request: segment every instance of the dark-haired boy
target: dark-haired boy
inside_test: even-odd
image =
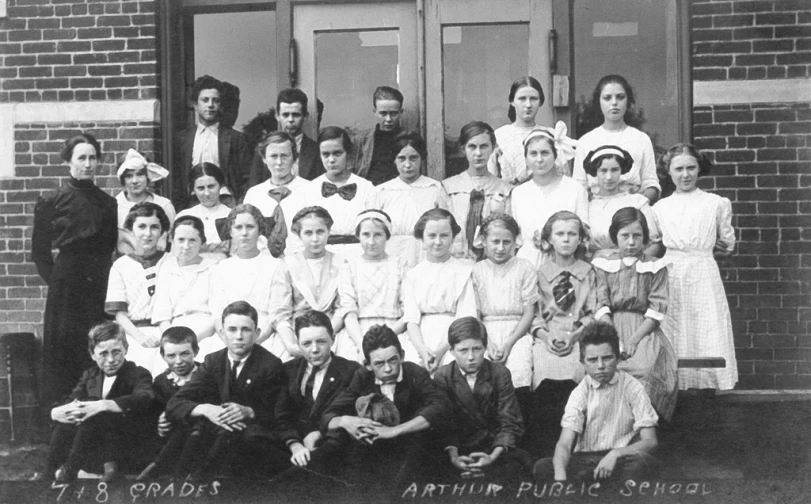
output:
[[[652,454],[658,446],[656,427],[658,418],[642,385],[628,373],[616,370],[619,359],[619,340],[616,329],[609,323],[595,322],[585,327],[580,343],[580,355],[587,375],[570,395],[561,424],[563,429],[553,457],[539,460],[532,469],[536,479],[575,480],[592,480],[615,478],[621,481],[643,479],[658,465]]]
[[[190,186],[189,173],[192,167],[203,162],[214,163],[224,172],[228,188],[221,188],[225,191],[230,190],[235,201],[240,201],[248,187],[250,175],[250,163],[253,155],[243,134],[221,123],[223,86],[221,81],[205,74],[194,81],[191,97],[196,114],[196,124],[182,132],[179,139],[179,166],[172,170],[172,201],[178,211],[190,207]]]
[[[281,360],[255,342],[259,334],[257,327],[258,314],[255,309],[245,301],[236,301],[225,307],[222,316],[222,334],[227,348],[208,355],[189,381],[170,399],[166,409],[168,421],[193,428],[176,467],[177,474],[200,478],[221,468],[229,468],[235,471],[265,469],[278,470],[288,465],[288,456],[273,446],[274,413],[276,402],[281,391],[287,384]]]
[[[189,429],[174,425],[167,419],[165,410],[169,401],[191,377],[200,365],[194,360],[199,351],[197,336],[190,328],[182,326],[168,328],[162,335],[160,341],[160,353],[168,368],[153,380],[153,389],[155,393],[154,410],[157,417],[157,431],[159,436],[165,439],[165,443],[157,457],[138,475],[137,480],[144,480],[151,476],[160,474],[165,470],[167,465],[174,463],[178,457],[189,433]]]
[[[357,370],[348,386],[334,401],[321,418],[321,431],[345,431],[355,442],[348,448],[350,453],[342,459],[356,463],[359,476],[366,478],[369,473],[376,475],[374,481],[400,480],[418,468],[425,469],[431,465],[433,444],[429,440],[450,410],[447,396],[438,388],[424,368],[403,360],[403,349],[397,336],[387,325],[371,327],[363,338],[362,349],[368,365]],[[376,419],[358,415],[358,399],[363,397],[382,402],[388,420],[392,419],[392,410],[396,411],[398,422]]]
[[[56,422],[51,440],[51,447],[46,474],[51,474],[61,464],[56,474],[56,481],[62,483],[74,480],[81,469],[97,473],[103,468],[103,481],[111,481],[119,475],[120,466],[131,461],[129,446],[137,446],[144,440],[149,438],[153,430],[149,428],[148,411],[154,397],[149,371],[126,360],[128,344],[124,330],[115,322],[107,321],[90,329],[87,348],[97,365],[85,371],[71,394],[71,402],[55,408],[51,412],[51,419]]]
[[[298,156],[294,163],[292,170],[293,175],[309,181],[313,180],[325,172],[320,156],[317,143],[303,132],[304,123],[309,116],[308,109],[308,97],[302,90],[294,88],[283,89],[277,96],[276,105],[276,119],[278,123],[279,130],[288,134],[295,139]],[[272,177],[270,171],[264,161],[264,153],[257,152],[254,156],[253,163],[251,167],[250,188]]]
[[[319,427],[322,415],[335,399],[349,384],[355,372],[360,368],[360,364],[335,355],[330,350],[334,342],[334,334],[330,318],[320,311],[310,310],[295,318],[294,324],[298,345],[302,352],[303,356],[287,362],[284,367],[289,380],[288,385],[283,391],[277,407],[277,421],[285,427],[278,434],[292,454],[291,461],[298,466],[305,466],[309,463],[311,455],[325,440]]]
[[[529,461],[529,454],[515,447],[524,432],[523,419],[509,369],[485,359],[487,344],[487,331],[481,322],[473,317],[464,317],[453,322],[448,333],[449,350],[456,360],[437,369],[434,379],[440,388],[448,394],[453,410],[451,421],[453,428],[444,442],[451,464],[465,476],[475,476],[479,473],[496,471],[500,475],[521,475]]]
[[[400,91],[388,86],[378,86],[373,95],[373,109],[377,122],[376,126],[357,135],[352,139],[353,147],[351,170],[356,174],[367,179],[375,185],[394,179],[399,175],[394,162],[396,156],[394,139],[401,130],[401,120],[404,97]]]

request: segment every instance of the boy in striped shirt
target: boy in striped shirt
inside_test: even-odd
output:
[[[580,344],[581,359],[587,375],[570,395],[561,424],[563,429],[553,457],[539,460],[532,471],[537,480],[588,480],[617,479],[621,481],[642,479],[654,469],[657,463],[652,454],[658,446],[656,427],[658,418],[642,385],[628,373],[616,370],[619,359],[619,339],[615,328],[610,323],[596,322],[585,327]]]

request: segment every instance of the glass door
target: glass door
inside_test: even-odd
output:
[[[399,89],[405,97],[402,125],[405,129],[418,129],[417,63],[416,58],[417,36],[416,9],[414,3],[386,3],[372,4],[298,4],[293,6],[293,34],[297,51],[296,79],[299,87],[308,95],[311,104],[315,104],[317,99],[324,105],[320,126],[343,126],[351,134],[372,127],[376,124],[373,112],[372,93],[377,86],[386,85]],[[315,136],[317,122],[314,118],[307,122],[308,134]]]
[[[426,54],[426,125],[429,148],[429,176],[440,180],[466,169],[464,155],[457,145],[460,128],[469,121],[480,120],[487,122],[495,129],[509,122],[507,115],[509,90],[513,80],[529,74],[541,81],[547,101],[541,108],[536,119],[538,124],[551,126],[553,121],[552,90],[548,43],[552,22],[552,0],[426,0],[425,42]]]

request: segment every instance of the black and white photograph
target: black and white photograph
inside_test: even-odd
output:
[[[11,503],[164,503],[617,502],[799,504],[811,501],[811,0],[0,0],[0,501]]]

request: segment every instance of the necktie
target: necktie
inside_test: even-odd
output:
[[[465,230],[469,248],[474,251],[478,259],[483,258],[483,249],[473,248],[473,243],[475,238],[475,234],[482,221],[483,208],[485,200],[485,195],[483,191],[475,189],[470,192],[469,208]]]
[[[553,289],[553,294],[555,301],[559,308],[565,312],[569,312],[575,301],[574,287],[570,280],[571,273],[567,271],[563,271],[560,276],[561,278]]]
[[[286,187],[283,186],[279,187],[273,188],[268,191],[268,195],[278,203],[279,203],[284,199],[290,195],[292,191]]]
[[[232,387],[236,385],[238,377],[238,372],[239,366],[241,362],[240,360],[235,360],[232,362],[231,373],[231,385]]]
[[[305,385],[304,398],[307,403],[311,405],[315,403],[314,390],[314,384],[316,375],[321,368],[317,366],[313,366],[311,372]]]
[[[339,188],[333,184],[326,181],[322,183],[322,190],[321,188],[322,197],[327,198],[337,193],[342,198],[347,201],[353,200],[357,192],[357,184],[353,183],[344,185]]]

